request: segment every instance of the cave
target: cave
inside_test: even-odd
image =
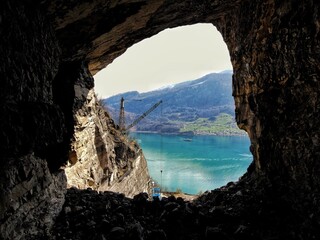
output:
[[[202,212],[196,207],[198,219],[196,226],[180,219],[175,227],[181,229],[189,227],[195,231],[183,239],[317,239],[319,235],[316,230],[319,226],[320,146],[319,59],[320,50],[319,41],[320,22],[318,1],[311,0],[301,1],[256,1],[220,0],[150,1],[141,0],[133,1],[63,1],[53,0],[31,1],[14,0],[1,2],[0,17],[1,45],[0,49],[1,63],[0,75],[1,79],[0,154],[1,158],[0,181],[0,239],[50,239],[52,226],[63,207],[67,190],[65,172],[60,168],[70,159],[77,160],[69,146],[74,142],[75,123],[75,111],[80,117],[87,116],[92,108],[89,99],[94,84],[92,76],[110,63],[130,46],[167,28],[198,23],[212,23],[221,33],[228,47],[234,71],[233,80],[233,92],[236,108],[236,120],[239,127],[247,131],[251,141],[251,149],[254,161],[238,184],[227,186],[217,194],[202,196],[210,210]],[[221,203],[228,204],[230,212],[239,203],[237,199],[247,190],[260,205],[255,210],[270,220],[267,225],[258,224],[254,214],[223,214]],[[163,231],[148,230],[149,237],[155,234],[161,239],[174,239],[174,231],[169,227]],[[222,215],[229,222],[236,222],[236,229],[221,224],[214,225],[216,218],[209,218],[210,214]],[[141,239],[141,235],[146,226],[137,225],[132,226],[130,239]],[[177,213],[170,208],[179,203],[175,202],[167,205],[168,223],[175,224]],[[124,239],[125,229],[113,228],[109,234],[110,239]],[[250,200],[241,208],[249,210],[255,200]],[[258,230],[256,232],[242,221],[242,217]],[[96,144],[102,135],[98,130],[95,135]],[[136,208],[145,202],[136,198]],[[86,190],[89,198],[95,195],[94,191]],[[100,146],[93,149],[98,152],[106,148]],[[222,201],[236,189],[234,196]],[[64,215],[71,210],[64,207]],[[208,220],[213,225],[205,225]],[[106,239],[102,234],[99,239]],[[139,233],[140,238],[133,234]]]

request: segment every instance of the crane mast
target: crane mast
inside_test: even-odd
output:
[[[121,132],[124,132],[125,130],[125,120],[124,105],[124,99],[122,96],[120,106],[119,121],[119,128]]]

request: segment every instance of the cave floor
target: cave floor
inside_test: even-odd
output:
[[[52,239],[96,239],[100,240],[115,239],[144,239],[148,240],[163,239],[224,239],[228,240],[239,239],[265,240],[278,239],[320,239],[319,228],[320,230],[320,218],[318,206],[319,200],[314,193],[307,197],[312,203],[297,201],[295,197],[287,194],[277,197],[272,194],[261,194],[260,189],[252,189],[249,183],[243,181],[236,184],[230,183],[226,186],[203,194],[197,199],[193,201],[187,201],[181,198],[170,197],[164,198],[160,201],[148,201],[148,194],[140,194],[131,199],[127,198],[122,194],[110,192],[97,192],[90,189],[80,190],[74,188],[68,189],[63,209],[57,220],[50,237]]]

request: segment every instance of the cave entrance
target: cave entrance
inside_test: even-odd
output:
[[[125,123],[129,124],[141,114],[147,111],[152,105],[161,100],[162,104],[132,129],[131,134],[141,145],[147,160],[151,177],[167,191],[182,191],[187,193],[194,194],[222,186],[231,181],[235,181],[245,173],[247,168],[252,161],[252,156],[249,151],[250,140],[244,131],[238,129],[234,120],[234,101],[232,97],[232,67],[227,47],[220,34],[212,24],[198,24],[165,30],[153,37],[142,41],[133,46],[106,68],[95,75],[95,91],[104,101],[114,119],[118,122],[120,100],[123,96],[125,100],[126,119]],[[113,85],[108,85],[111,80]]]

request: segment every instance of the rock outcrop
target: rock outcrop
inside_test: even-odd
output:
[[[74,86],[74,94],[75,94],[73,106],[74,110],[74,134],[72,138],[68,164],[64,169],[66,174],[68,186],[82,189],[91,188],[98,191],[103,191],[110,190],[123,193],[128,197],[132,197],[141,192],[150,192],[151,182],[147,167],[147,164],[141,149],[135,141],[122,134],[109,115],[105,110],[96,96],[93,87],[93,79],[90,74],[85,69],[76,80]]]
[[[293,205],[297,222],[288,221],[294,227],[311,219],[310,227],[319,228],[319,219],[314,215],[306,216],[310,209],[318,209],[320,180],[320,109],[319,97],[320,93],[319,68],[320,51],[319,36],[320,28],[319,1],[313,0],[257,1],[221,0],[188,0],[180,1],[158,0],[115,1],[93,0],[69,1],[39,0],[35,1],[9,0],[0,2],[0,77],[1,81],[0,96],[0,154],[1,168],[0,209],[1,239],[32,239],[44,237],[62,206],[66,182],[60,169],[70,159],[80,159],[80,155],[72,150],[78,143],[73,141],[80,129],[75,130],[76,120],[89,117],[85,101],[77,101],[78,92],[87,96],[83,100],[94,96],[89,90],[93,87],[91,75],[102,69],[133,44],[167,28],[196,23],[212,23],[218,28],[227,44],[234,69],[233,90],[236,106],[236,117],[239,126],[247,131],[250,137],[254,162],[238,186],[243,189],[248,188],[247,181],[258,190],[260,201],[276,206],[279,199],[286,198],[284,206]],[[217,226],[208,226],[205,236],[229,239]],[[102,135],[103,125],[98,125],[93,129],[104,142],[113,134]],[[87,146],[99,157],[112,158],[113,153],[102,155],[103,151]],[[93,179],[93,184],[99,184],[100,169],[96,172],[85,181]],[[112,207],[116,212],[131,204],[124,202]],[[308,231],[301,231],[301,235],[292,235],[299,239],[309,238]],[[112,234],[125,234],[124,228],[116,227]],[[168,220],[177,218],[178,211],[170,211]],[[195,222],[172,221],[183,227]],[[274,221],[269,220],[268,224],[259,227],[273,229]],[[252,201],[245,201],[242,210],[250,209]],[[126,178],[125,172],[118,168],[120,175],[114,179]],[[201,211],[200,217],[211,216],[209,211]],[[209,195],[208,204],[214,204],[215,196]],[[239,215],[227,215],[230,221],[238,219]],[[256,215],[251,212],[247,218],[253,222]],[[267,209],[258,204],[257,211]],[[79,146],[86,141],[92,143],[90,135]],[[266,234],[263,239],[269,239],[274,236]],[[113,148],[106,142],[106,150]],[[137,224],[135,232],[142,232]],[[164,236],[165,232],[158,232],[157,236]],[[245,231],[245,227],[239,227],[239,232]],[[101,162],[96,158],[96,167]],[[285,215],[280,215],[284,224]],[[85,89],[77,89],[81,84]],[[124,219],[119,215],[120,222]]]
[[[222,33],[229,48],[234,71],[233,85],[236,108],[236,116],[239,126],[247,131],[252,143],[251,148],[254,158],[254,167],[252,174],[264,179],[263,183],[269,182],[278,191],[282,192],[291,189],[308,192],[312,189],[318,191],[320,186],[319,173],[320,120],[319,116],[320,112],[319,92],[320,88],[319,73],[319,57],[320,51],[319,32],[320,16],[318,11],[319,3],[315,1],[300,2],[294,1],[285,1],[281,3],[274,1],[267,1],[262,4],[251,2],[236,9],[234,14],[238,15],[237,19],[226,19],[226,23],[217,23],[217,27]]]
[[[28,4],[23,4],[16,1],[2,1],[0,9],[0,57],[1,61],[0,70],[1,87],[0,92],[0,185],[0,239],[18,239],[35,238],[46,235],[53,223],[54,219],[58,214],[64,202],[64,196],[66,189],[66,180],[63,172],[52,168],[49,162],[62,154],[61,148],[65,127],[63,113],[59,105],[54,102],[53,95],[53,80],[58,70],[60,54],[61,52],[53,30],[42,13]]]
[[[54,173],[50,173],[46,161],[37,157],[32,153],[16,159],[11,159],[2,165],[0,172],[0,194],[1,200],[0,207],[0,217],[1,221],[0,230],[0,239],[24,239],[26,235],[31,238],[35,238],[46,235],[50,232],[50,229],[54,223],[54,219],[59,213],[65,199],[66,187],[66,179],[63,171],[59,171]]]

